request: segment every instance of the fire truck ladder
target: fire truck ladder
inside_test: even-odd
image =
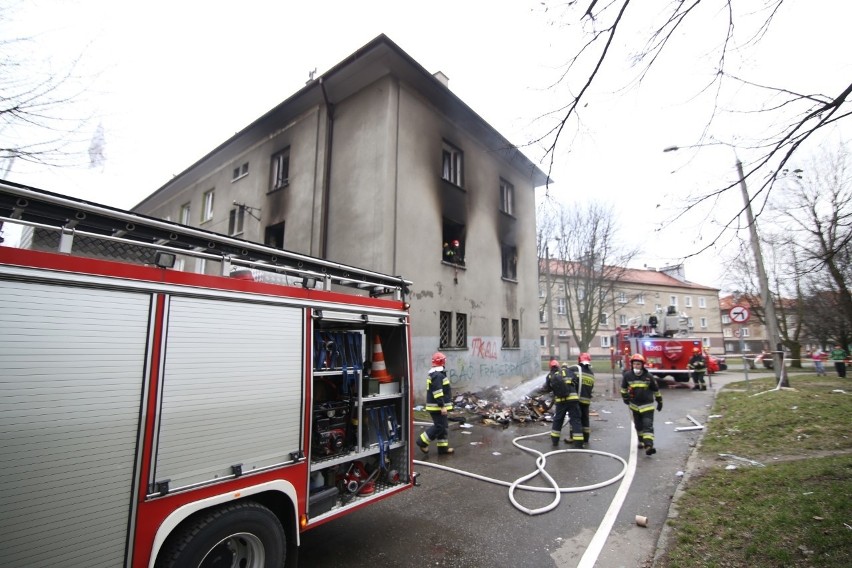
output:
[[[180,254],[220,262],[222,276],[230,276],[235,269],[242,268],[283,277],[287,283],[312,288],[319,286],[330,291],[333,285],[359,290],[375,297],[393,294],[400,301],[409,293],[410,282],[399,276],[392,276],[276,248],[204,230],[54,193],[6,181],[0,179],[0,229],[4,222],[22,224],[28,236],[26,246],[43,250],[54,248],[63,253],[71,253],[74,247],[76,254],[119,261],[166,266]]]

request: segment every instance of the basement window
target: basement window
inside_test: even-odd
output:
[[[439,325],[439,348],[467,348],[467,319],[466,314],[441,311]]]

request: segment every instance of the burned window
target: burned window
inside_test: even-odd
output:
[[[280,249],[284,249],[284,231],[285,225],[284,222],[272,225],[265,228],[264,244],[271,247]]]
[[[270,191],[274,191],[285,188],[289,183],[289,158],[290,150],[289,147],[284,150],[273,155],[271,159],[271,180]]]
[[[442,260],[449,263],[461,266],[465,266],[464,253],[464,240],[465,226],[443,217],[442,246]]]
[[[503,244],[501,247],[502,271],[502,277],[506,279],[515,280],[517,279],[517,251],[516,247]]]

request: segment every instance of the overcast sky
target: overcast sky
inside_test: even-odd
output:
[[[582,39],[580,23],[563,20],[554,2],[468,0],[327,2],[156,0],[140,3],[100,0],[31,0],[15,2],[2,21],[5,37],[31,37],[31,55],[36,64],[60,70],[79,60],[73,70],[87,90],[72,116],[91,116],[85,135],[93,138],[99,123],[103,128],[105,162],[98,167],[43,168],[14,163],[8,179],[118,207],[130,208],[215,147],[305,85],[312,70],[322,73],[383,32],[429,71],[443,71],[456,95],[513,143],[522,145],[543,133],[549,122],[536,119],[565,103],[565,87],[555,88],[566,60]],[[718,19],[704,26],[688,28],[677,46],[638,88],[619,90],[633,73],[620,57],[606,69],[619,80],[602,83],[587,99],[578,130],[567,133],[557,151],[550,194],[568,205],[595,198],[613,204],[627,235],[644,249],[636,267],[668,265],[703,246],[715,231],[713,212],[658,232],[654,225],[673,214],[687,195],[734,176],[734,151],[721,146],[700,153],[661,153],[664,147],[698,141],[709,114],[708,94],[698,95],[713,69],[706,40],[719,33]],[[835,0],[788,0],[756,51],[733,63],[756,80],[810,92],[836,93],[838,84],[848,84],[852,69],[847,27],[852,18],[852,3]],[[717,249],[685,262],[687,279],[721,288],[724,269]],[[741,134],[738,117],[721,117],[713,134],[730,139]],[[640,23],[669,2],[645,0],[630,4]],[[731,212],[743,205],[738,192],[714,207]],[[533,144],[523,150],[535,162],[542,158],[542,147]],[[615,46],[626,57],[632,33]]]

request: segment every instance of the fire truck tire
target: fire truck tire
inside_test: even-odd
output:
[[[211,568],[221,566],[239,566],[245,568],[282,568],[285,564],[287,547],[285,531],[278,518],[267,508],[257,503],[247,502],[234,504],[204,513],[169,538],[157,562],[157,568]]]

